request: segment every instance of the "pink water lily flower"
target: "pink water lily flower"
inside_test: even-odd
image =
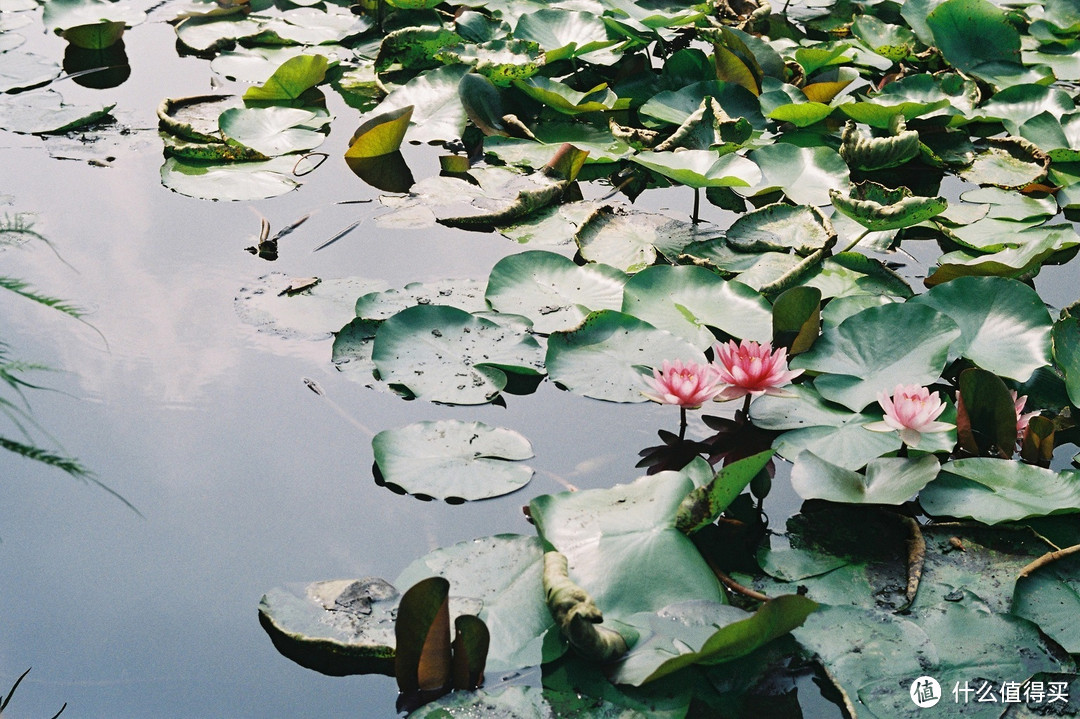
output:
[[[1041,414],[1037,411],[1035,412],[1023,413],[1028,396],[1018,396],[1017,390],[1009,390],[1013,400],[1016,414],[1017,434],[1017,442],[1022,444],[1030,419]]]
[[[671,362],[664,360],[661,369],[654,369],[652,378],[644,375],[643,379],[653,392],[642,391],[643,395],[651,400],[664,404],[676,405],[686,409],[698,408],[704,403],[713,399],[720,391],[715,373],[710,366],[689,362],[684,365],[680,359]]]
[[[946,431],[955,428],[953,424],[935,421],[947,407],[936,392],[930,393],[926,387],[915,385],[897,385],[891,396],[884,391],[879,393],[878,400],[885,413],[883,421],[866,424],[865,428],[873,431],[884,432],[897,431],[905,444],[911,447],[917,446],[922,434]]]
[[[751,340],[744,340],[738,345],[732,340],[725,344],[714,344],[714,358],[713,366],[721,383],[726,385],[717,396],[717,400],[726,401],[745,396],[756,397],[763,394],[776,395],[785,394],[779,389],[801,374],[803,370],[790,370],[787,366],[786,349],[781,347],[774,352],[770,343],[761,344]]]

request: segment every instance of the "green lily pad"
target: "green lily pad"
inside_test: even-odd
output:
[[[260,86],[249,88],[244,93],[245,100],[269,101],[289,101],[297,99],[306,91],[323,82],[328,65],[328,60],[324,55],[316,54],[314,55],[298,55],[287,60]]]
[[[986,103],[969,113],[973,120],[1000,120],[1010,135],[1020,135],[1020,127],[1032,119],[1045,113],[1059,121],[1063,115],[1076,111],[1075,103],[1068,93],[1060,89],[1047,87],[1037,84],[1022,84],[1005,88],[988,99]]]
[[[485,296],[487,301],[496,311],[522,315],[531,319],[535,330],[541,333],[573,329],[593,310],[619,309],[623,302],[623,286],[628,279],[624,273],[602,264],[595,263],[579,266],[565,256],[543,251],[530,251],[508,256],[501,260],[492,268]]]
[[[1067,651],[1073,654],[1080,654],[1080,627],[1075,620],[1080,607],[1080,559],[1066,557],[1027,576],[1021,577],[1017,580],[1012,602],[1012,612],[1037,624],[1044,633],[1051,637]]]
[[[854,184],[849,196],[832,189],[828,193],[835,208],[871,231],[881,231],[911,226],[932,218],[945,210],[949,204],[944,198],[915,196],[905,187],[893,190],[871,181]]]
[[[726,662],[748,654],[761,646],[801,625],[818,606],[815,602],[796,594],[772,598],[753,613],[731,606],[709,601],[692,601],[671,605],[655,613],[640,613],[627,618],[627,622],[639,630],[642,636],[633,648],[612,670],[612,679],[618,683],[638,686],[655,680],[693,664],[712,664]]]
[[[726,232],[727,245],[742,252],[785,251],[792,250],[803,257],[816,250],[831,247],[836,236],[829,223],[816,208],[804,205],[790,205],[782,203],[774,203],[740,216]]]
[[[7,94],[0,96],[0,128],[19,133],[34,134],[62,133],[92,124],[108,116],[115,105],[99,106],[72,105],[65,104],[60,93],[50,90],[40,90],[13,95]]]
[[[598,489],[539,496],[530,503],[531,515],[543,540],[568,558],[570,580],[590,594],[606,619],[624,621],[637,612],[655,612],[674,603],[699,599],[720,603],[725,602],[723,592],[701,555],[687,536],[675,528],[676,514],[683,499],[694,487],[692,480],[678,472],[663,472],[608,489]]]
[[[1009,21],[1003,11],[986,0],[946,0],[931,11],[926,17],[926,25],[933,35],[933,41],[951,65],[962,71],[991,81],[995,78],[998,64],[1019,64],[1021,43],[1019,32]]]
[[[750,418],[755,426],[764,429],[784,432],[774,441],[774,447],[781,456],[793,462],[805,451],[827,458],[833,465],[852,471],[860,469],[876,458],[899,449],[902,443],[896,433],[872,432],[864,429],[864,425],[881,419],[879,415],[872,413],[854,413],[841,406],[828,403],[806,383],[785,388],[786,397],[762,396],[751,404]]]
[[[962,277],[934,287],[928,292],[911,300],[916,303],[929,305],[951,318],[961,328],[961,335],[950,347],[949,358],[966,357],[984,369],[1004,377],[1026,381],[1036,369],[1050,363],[1050,335],[1052,323],[1048,312],[1037,292],[1019,281],[996,277]]]
[[[815,387],[824,398],[844,405],[858,412],[876,400],[878,392],[889,391],[898,384],[927,385],[936,381],[944,368],[949,347],[960,335],[961,331],[954,321],[930,307],[914,303],[893,303],[878,307],[870,307],[846,319],[834,328],[826,327],[822,335],[811,350],[794,358],[790,366],[823,373],[815,381]]]
[[[533,76],[523,80],[515,80],[512,85],[535,100],[546,105],[563,114],[574,115],[591,112],[601,112],[614,109],[618,98],[605,82],[585,92],[580,92],[563,83],[541,76]]]
[[[1074,406],[1080,407],[1080,319],[1074,306],[1063,312],[1061,317],[1053,326],[1051,335],[1053,356],[1056,363],[1064,373],[1066,389],[1070,400]]]
[[[805,450],[796,457],[791,477],[792,487],[802,499],[821,499],[839,503],[901,505],[917,494],[937,476],[940,467],[934,455],[927,455],[917,458],[905,458],[895,457],[874,459],[867,464],[865,474],[844,468],[823,459],[809,450]]]
[[[606,205],[599,208],[581,225],[575,236],[581,256],[586,260],[606,264],[628,273],[638,272],[653,264],[661,256],[674,258],[690,243],[714,238],[719,233],[694,224],[673,219],[667,215],[637,212],[617,206]]]
[[[507,386],[507,372],[537,376],[543,372],[542,350],[534,338],[453,307],[433,305],[418,305],[404,310],[386,320],[378,330],[372,349],[372,357],[381,379],[411,396],[432,401],[454,404],[484,404],[495,398]]]
[[[916,35],[905,27],[886,23],[869,14],[859,16],[852,26],[852,34],[876,53],[895,62],[906,58],[914,53],[916,45]]]
[[[938,478],[921,493],[920,502],[929,515],[969,518],[990,524],[1033,517],[1080,512],[1080,472],[1070,470],[1056,471],[1009,460],[977,457],[952,461],[944,465]]]
[[[736,338],[765,342],[771,340],[771,304],[757,292],[738,282],[729,282],[703,267],[659,265],[640,271],[626,282],[621,311],[685,339],[701,350],[708,349],[716,339],[709,328],[714,327]]]
[[[520,16],[513,32],[514,38],[536,42],[545,52],[546,62],[551,63],[556,61],[591,54],[615,44],[617,40],[608,38],[608,30],[602,18],[593,14],[558,8],[544,9]],[[595,62],[595,57],[588,60]]]
[[[219,118],[219,126],[223,134],[230,139],[269,157],[307,151],[319,146],[327,136],[318,129],[328,123],[330,118],[324,114],[304,109],[272,106],[263,108],[232,108],[224,111]]]
[[[708,150],[679,150],[674,152],[657,152],[643,151],[629,158],[634,162],[686,186],[695,188],[712,187],[750,187],[756,185],[761,177],[761,173],[754,163],[736,154],[718,156],[716,152]]]
[[[109,2],[105,0],[48,0],[44,4],[42,19],[46,30],[61,34],[75,46],[90,49],[100,49],[112,45],[120,39],[126,26],[138,25],[146,19],[146,14],[132,5],[122,2]]]
[[[1043,226],[1024,229],[1018,229],[1014,237],[1014,243],[1002,250],[988,254],[976,254],[966,251],[956,251],[944,254],[938,260],[939,265],[925,281],[926,286],[934,286],[962,276],[975,275],[1021,278],[1036,275],[1044,262],[1059,252],[1068,251],[1080,244],[1080,237],[1070,225]]]
[[[977,155],[972,165],[959,173],[965,180],[982,185],[992,185],[1004,188],[1020,188],[1036,181],[1044,176],[1050,163],[1050,158],[1033,144],[1020,138],[989,139],[990,148]]]
[[[872,95],[869,101],[848,102],[840,105],[839,109],[853,120],[881,129],[888,129],[898,113],[908,122],[918,117],[926,119],[964,114],[973,109],[980,99],[980,92],[975,82],[955,73],[930,74],[921,73],[907,76],[887,85],[878,93]]]
[[[533,457],[532,446],[523,436],[514,431],[477,422],[444,420],[435,422],[422,422],[378,433],[372,441],[375,460],[384,482],[410,494],[446,500],[452,503],[489,498],[517,491],[531,480],[533,469],[515,462]]]
[[[348,38],[361,34],[371,26],[371,20],[364,16],[351,13],[347,8],[332,4],[325,4],[321,8],[307,7],[298,7],[286,10],[277,15],[268,15],[250,14],[249,18],[259,20],[263,26],[259,37],[273,44],[295,44],[309,46],[340,43]]]
[[[557,640],[554,621],[543,599],[542,564],[542,541],[534,536],[503,534],[463,542],[436,550],[411,563],[395,581],[398,586],[409,586],[422,579],[434,575],[447,578],[458,595],[480,601],[480,606],[473,611],[488,625],[491,636],[487,667],[491,671],[508,671],[552,661],[560,657],[566,648]]]
[[[180,194],[201,199],[241,201],[246,201],[278,196],[296,189],[301,183],[293,177],[293,170],[297,162],[296,158],[284,156],[265,161],[229,164],[225,165],[182,160],[176,157],[169,157],[160,169],[161,181],[164,186]]]
[[[668,90],[655,94],[639,108],[639,112],[660,121],[678,126],[683,124],[701,106],[702,100],[708,97],[713,97],[729,117],[744,118],[757,129],[764,129],[766,122],[761,113],[761,107],[756,97],[746,89],[732,83],[725,83],[711,80],[682,86],[675,90]]]
[[[476,280],[461,279],[427,283],[410,283],[402,289],[392,289],[366,294],[356,299],[356,317],[371,320],[384,320],[409,307],[420,305],[438,305],[455,307],[470,313],[487,311],[489,308],[484,298],[484,283]]]
[[[414,109],[406,139],[418,142],[447,141],[459,138],[466,125],[467,117],[458,95],[458,85],[461,79],[470,70],[468,66],[459,64],[445,66],[422,73],[402,86],[395,89],[372,111],[371,115],[382,114],[412,105]]]
[[[175,28],[178,41],[184,46],[198,52],[207,52],[233,44],[237,39],[255,37],[262,31],[261,23],[244,17],[224,18],[217,16],[191,16],[182,20]]]
[[[747,191],[735,190],[746,196],[760,195],[780,189],[796,204],[819,206],[829,204],[829,190],[846,191],[849,184],[849,170],[847,165],[836,151],[828,147],[801,147],[781,142],[754,150],[749,157],[760,167],[762,179]]]
[[[473,68],[478,73],[487,78],[496,86],[509,87],[513,81],[526,79],[536,74],[544,62],[543,56],[535,43],[522,40],[497,39],[480,44],[465,44],[446,47],[436,53],[436,59],[446,63],[461,63]]]
[[[650,367],[660,367],[664,360],[705,363],[704,352],[683,339],[630,315],[610,310],[601,310],[590,314],[577,328],[567,332],[554,332],[549,337],[546,364],[550,379],[570,391],[592,398],[616,402],[647,402],[642,392],[646,387],[641,377]]]

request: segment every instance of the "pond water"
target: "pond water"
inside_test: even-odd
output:
[[[484,279],[496,261],[522,248],[501,236],[439,229],[387,230],[371,222],[379,192],[352,176],[343,160],[350,122],[339,122],[321,149],[330,158],[299,190],[271,200],[236,203],[199,201],[173,193],[158,182],[162,158],[154,111],[160,99],[209,92],[212,76],[205,60],[177,57],[173,27],[151,20],[124,35],[132,76],[118,88],[96,91],[61,82],[67,101],[104,98],[117,102],[116,124],[88,134],[44,139],[0,132],[0,211],[37,213],[35,228],[50,240],[3,250],[1,274],[26,279],[40,290],[87,308],[86,325],[6,293],[0,295],[3,338],[16,357],[62,370],[38,378],[55,391],[30,394],[33,418],[137,513],[100,488],[76,483],[54,469],[7,454],[0,455],[0,693],[32,666],[11,704],[12,717],[52,716],[66,701],[70,717],[392,717],[395,681],[381,676],[330,678],[302,668],[278,654],[257,621],[259,596],[275,586],[325,579],[376,575],[392,579],[412,560],[437,547],[500,532],[531,533],[520,507],[535,495],[563,490],[565,481],[586,489],[635,479],[638,450],[655,443],[657,428],[674,429],[678,416],[672,408],[601,403],[543,384],[533,397],[508,397],[506,405],[457,408],[404,400],[354,383],[330,364],[331,338],[281,337],[247,323],[236,309],[236,296],[268,272],[328,278],[362,275],[394,286],[453,277]],[[524,491],[494,500],[454,506],[393,494],[372,481],[371,433],[412,422],[453,417],[517,429],[534,444],[536,476]],[[255,242],[264,216],[274,232],[310,213],[310,219],[280,241],[280,258],[272,264],[243,250]],[[1075,301],[1075,269],[1047,268],[1039,282],[1042,297],[1057,308]],[[806,716],[839,715],[808,680],[799,696]],[[690,209],[689,190],[642,198],[685,218]],[[416,178],[438,174],[438,164],[426,147],[405,150]],[[765,506],[775,518],[793,512],[797,501],[782,481]],[[57,59],[64,53],[60,39],[23,28],[35,49]],[[360,117],[329,92],[329,110],[338,117]],[[363,224],[324,250],[313,250],[358,219]],[[703,207],[704,219],[726,224],[732,218],[713,206]],[[312,393],[304,379],[316,381],[326,395]]]

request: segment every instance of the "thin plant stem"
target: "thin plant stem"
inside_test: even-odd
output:
[[[687,416],[685,407],[680,406],[680,426],[678,438],[680,441],[684,439],[687,426]]]
[[[850,251],[864,239],[871,231],[868,227],[853,240],[853,241],[837,254]]]
[[[694,201],[692,219],[692,224],[698,224],[700,221],[699,217],[700,197],[700,188],[694,188]]]

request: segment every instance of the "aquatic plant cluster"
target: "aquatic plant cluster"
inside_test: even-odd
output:
[[[486,279],[390,288],[376,280],[355,302],[355,319],[335,333],[332,362],[370,387],[421,400],[464,406],[518,400],[544,382],[597,401],[677,404],[684,421],[641,455],[646,476],[613,487],[535,497],[527,509],[536,533],[481,538],[434,551],[394,579],[315,582],[298,593],[272,589],[260,605],[260,620],[282,653],[321,672],[390,672],[406,692],[453,693],[415,710],[412,716],[710,716],[784,704],[793,677],[817,672],[849,716],[914,717],[907,686],[928,673],[947,687],[992,681],[1065,682],[1079,697],[1080,472],[1067,467],[1078,439],[1074,416],[1080,403],[1080,320],[1075,306],[1049,309],[1035,287],[1043,266],[1073,263],[1080,239],[1068,219],[1080,206],[1080,56],[1076,4],[937,0],[768,4],[728,0],[692,4],[656,0],[293,2],[187,0],[169,7],[180,47],[209,59],[218,75],[254,83],[243,95],[164,99],[158,111],[164,148],[163,185],[193,198],[247,200],[295,191],[325,158],[316,152],[332,126],[357,124],[344,159],[359,178],[382,193],[376,225],[385,229],[431,225],[499,233],[528,247],[497,262]],[[517,432],[449,419],[384,430],[372,441],[380,482],[405,492],[463,502],[515,491],[529,482],[531,445]],[[0,96],[0,126],[19,132],[60,132],[102,119],[111,107],[69,107],[52,89]],[[79,46],[110,48],[141,15],[122,3],[86,2],[91,18],[58,0],[46,0],[48,25]],[[777,535],[763,511],[777,456],[791,462],[790,484],[807,503]],[[3,91],[40,84],[41,64],[5,40]],[[442,144],[442,174],[416,180],[399,149],[404,142]],[[274,288],[281,304],[324,301],[340,286],[327,279]],[[663,186],[685,199],[687,221],[633,207]],[[542,687],[496,686],[498,675],[540,665]],[[333,119],[324,106],[328,87],[358,113]],[[713,399],[743,399],[733,416],[712,416]],[[965,706],[965,715],[1001,716],[997,702]],[[702,420],[688,434],[685,413],[699,406]],[[273,260],[268,231],[253,252]]]

